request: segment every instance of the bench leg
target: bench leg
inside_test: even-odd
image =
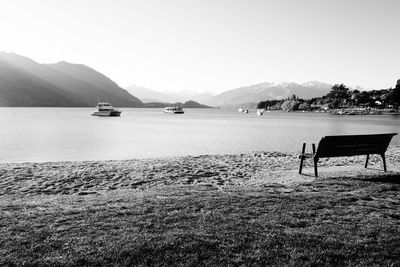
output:
[[[381,155],[383,162],[384,172],[388,171],[387,170],[386,165],[385,154],[381,154]]]
[[[367,156],[365,164],[365,168],[367,168],[368,165],[369,155],[368,153]]]
[[[318,177],[318,173],[317,168],[318,158],[315,158],[316,150],[314,142],[312,145],[313,158],[314,164],[314,169],[315,177]]]
[[[303,173],[302,172],[303,163],[305,158],[304,154],[305,154],[306,143],[303,143],[302,148],[302,150],[300,158],[299,174]]]
[[[313,159],[314,163],[314,169],[315,177],[318,177],[318,173],[317,168],[318,159],[315,158]]]

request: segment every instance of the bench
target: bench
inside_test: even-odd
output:
[[[306,158],[312,158],[314,163],[314,169],[315,177],[318,177],[317,165],[319,158],[340,157],[366,155],[365,169],[367,167],[370,154],[379,154],[382,158],[384,171],[386,172],[386,166],[385,153],[390,142],[393,136],[397,135],[397,133],[390,133],[386,134],[353,135],[324,136],[320,139],[317,150],[314,143],[312,146],[312,154],[305,154],[306,147],[306,143],[303,143],[301,154],[299,157],[300,161],[299,174],[302,174],[303,163]]]

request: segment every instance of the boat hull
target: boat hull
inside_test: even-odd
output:
[[[165,113],[178,114],[184,114],[184,111],[165,111]]]
[[[164,110],[165,113],[178,114],[183,114],[184,112],[182,108],[177,106],[173,106],[171,107],[166,107]]]
[[[112,117],[116,117],[120,116],[120,115],[122,111],[117,111],[113,110],[115,111],[97,111],[91,114],[93,116]]]

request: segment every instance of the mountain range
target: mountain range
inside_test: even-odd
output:
[[[250,104],[253,105],[265,100],[282,99],[295,95],[301,98],[306,99],[323,96],[331,90],[332,86],[333,85],[322,82],[316,81],[312,81],[300,84],[291,82],[273,83],[267,82],[238,88],[226,91],[217,95],[213,96],[209,93],[196,94],[189,91],[178,93],[167,92],[163,93],[143,87],[135,85],[127,86],[127,91],[139,98],[145,103],[154,102],[166,103],[181,102],[187,101],[188,99],[200,102],[210,106],[227,107],[234,107],[246,104]]]
[[[261,101],[277,99],[284,99],[293,95],[300,97],[298,98],[308,99],[316,97],[320,97],[328,93],[331,89],[332,85],[326,83],[315,81],[300,84],[291,82],[291,83],[284,82],[279,84],[267,82],[238,88],[226,91],[211,98],[204,102],[205,104],[215,106],[239,106],[248,103],[257,103]]]
[[[115,106],[124,107],[141,107],[143,104],[139,99],[133,96],[123,89],[110,79],[104,75],[87,66],[80,64],[73,64],[65,62],[61,62],[54,64],[40,64],[31,59],[12,53],[0,52],[0,106],[12,106],[19,107],[23,106],[38,107],[83,107],[94,106],[101,101],[106,101],[111,103]]]
[[[207,107],[201,104],[217,107],[235,107],[252,103],[256,104],[262,101],[276,99],[284,99],[293,95],[306,99],[324,96],[331,90],[332,85],[326,83],[315,81],[300,84],[291,82],[277,83],[266,82],[229,90],[214,96],[207,92],[199,93],[189,91],[161,93],[141,86],[133,85],[123,89],[105,75],[87,66],[80,64],[74,64],[63,61],[55,64],[40,64],[31,59],[12,53],[0,52],[0,106],[63,107],[94,107],[98,102],[107,101],[118,107],[162,107],[170,103],[189,103],[187,107]]]
[[[190,100],[198,102],[203,102],[209,99],[213,96],[210,92],[205,92],[199,93],[188,90],[177,92],[168,92],[162,93],[142,86],[134,85],[130,85],[125,88],[128,92],[137,97],[143,102],[146,103],[155,102],[166,103],[185,102]]]

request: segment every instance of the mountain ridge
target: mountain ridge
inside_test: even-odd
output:
[[[323,96],[331,90],[332,85],[330,84],[318,81],[309,81],[304,83],[286,82],[275,83],[273,82],[266,82],[240,87],[225,91],[219,94],[212,96],[201,101],[188,97],[186,98],[203,103],[209,106],[217,106],[224,107],[239,106],[244,104],[257,103],[269,99],[284,99],[294,95],[306,99]],[[155,102],[162,103],[184,102],[188,100],[180,100],[174,96],[172,92],[166,92],[164,93],[144,87],[135,85],[126,87],[129,92],[139,98],[145,103],[153,103]]]
[[[0,52],[0,106],[29,107],[41,106],[48,107],[91,107],[95,105],[100,101],[106,100],[110,102],[115,106],[128,107],[140,107],[144,104],[138,99],[130,94],[105,75],[83,64],[75,64],[62,61],[51,64],[41,64],[29,58],[12,53]]]
[[[332,85],[323,82],[315,81],[310,81],[302,84],[291,82],[274,83],[270,82],[265,82],[232,89],[221,93],[205,101],[205,104],[215,106],[235,106],[247,103],[255,103],[266,100],[278,99],[284,99],[293,95],[306,99],[323,96],[330,91]]]

